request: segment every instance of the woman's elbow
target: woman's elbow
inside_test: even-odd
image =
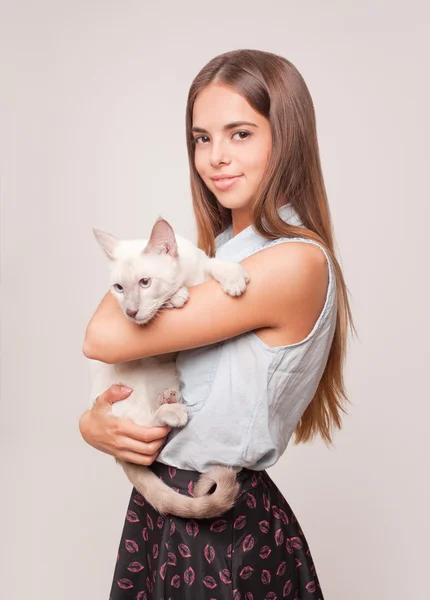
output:
[[[86,358],[93,359],[95,359],[95,356],[94,349],[90,341],[86,335],[82,348],[82,351]]]
[[[93,328],[88,327],[86,333],[82,348],[82,352],[87,358],[104,362],[108,363],[112,363],[114,362],[107,351],[109,346],[105,343],[101,343],[101,339],[99,335],[95,332]]]

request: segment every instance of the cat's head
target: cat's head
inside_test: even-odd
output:
[[[93,228],[94,234],[99,244],[109,259],[110,273],[110,290],[127,318],[138,324],[144,324],[151,320],[163,305],[181,286],[178,264],[178,248],[174,232],[169,223],[160,217],[153,226],[149,240],[121,240],[109,233]]]

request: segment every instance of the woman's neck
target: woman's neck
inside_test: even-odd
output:
[[[239,209],[232,209],[231,213],[232,217],[232,233],[233,237],[239,233],[252,224],[252,220],[249,208],[241,208]]]

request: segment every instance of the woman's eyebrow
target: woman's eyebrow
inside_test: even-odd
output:
[[[257,125],[251,122],[245,121],[237,121],[224,125],[222,130],[226,131],[242,125],[246,125],[255,127],[259,127]],[[208,131],[202,128],[198,127],[192,127],[192,132],[204,133],[208,133]]]

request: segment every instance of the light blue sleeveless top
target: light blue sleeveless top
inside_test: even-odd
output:
[[[332,264],[327,252],[320,243],[300,237],[271,240],[262,237],[250,226],[233,237],[231,225],[216,237],[216,258],[238,262],[263,249],[279,243],[297,241],[314,244],[320,247],[327,259],[329,271],[329,281],[324,306],[311,332],[302,341],[288,345],[270,347],[251,331],[221,342],[198,348],[181,351],[176,359],[183,402],[189,407],[189,422],[181,429],[173,429],[156,460],[178,468],[205,472],[214,464],[262,470],[274,465],[283,453],[303,413],[313,398],[327,361],[335,330],[337,311],[336,283]],[[289,203],[277,209],[281,218],[292,225],[304,226],[297,213]]]

